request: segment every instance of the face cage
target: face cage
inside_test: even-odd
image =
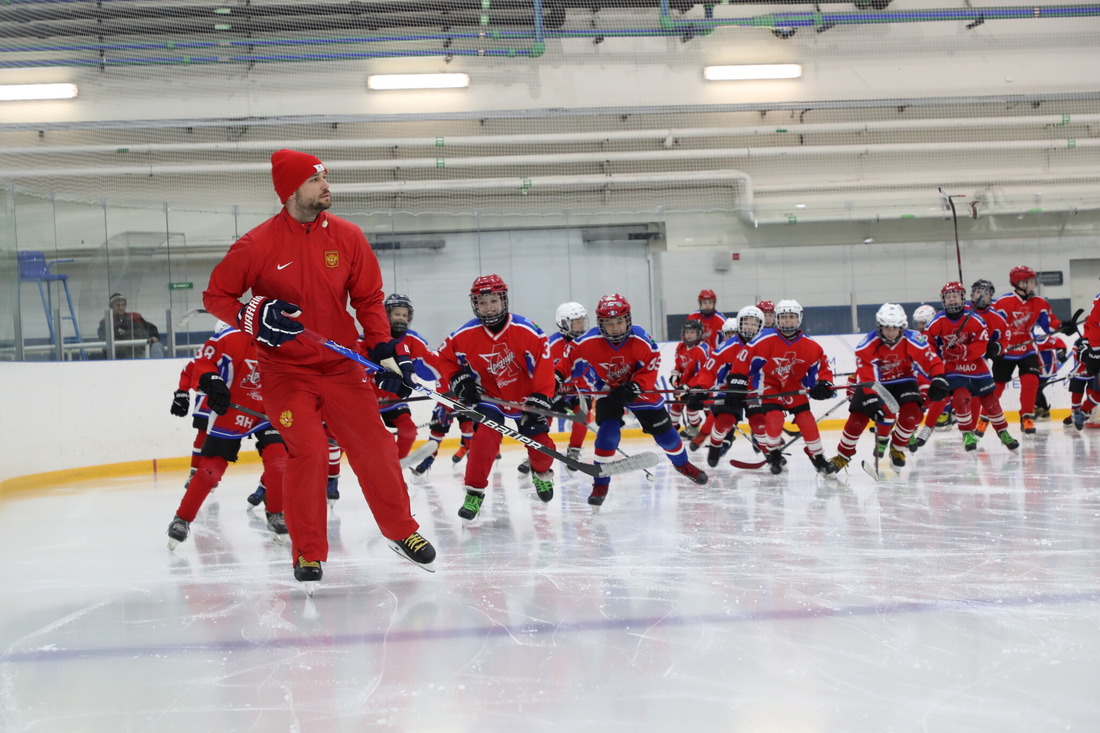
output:
[[[964,311],[966,295],[965,291],[961,291],[951,290],[941,296],[941,303],[943,304],[945,313],[949,315],[956,315]],[[946,297],[952,293],[959,293],[959,303],[956,305],[948,306]]]
[[[632,327],[632,316],[628,313],[625,314],[626,322],[626,328],[622,334],[612,335],[607,332],[605,326],[605,321],[610,320],[607,318],[597,318],[597,322],[598,328],[603,337],[611,343],[616,344],[621,343],[629,337]],[[610,318],[617,318],[621,316],[613,316]]]
[[[692,346],[701,343],[703,339],[702,331],[696,328],[690,329],[682,329],[682,341],[685,345]],[[695,338],[689,340],[688,335],[689,333],[694,334]]]
[[[800,329],[802,321],[802,314],[791,311],[786,311],[782,313],[776,313],[774,317],[775,328],[782,334],[788,337],[798,332]],[[797,323],[792,326],[784,326],[780,325],[780,317],[783,315],[793,315],[797,316]]]
[[[755,329],[749,333],[746,333],[745,327],[747,324],[743,322],[739,323],[738,332],[741,337],[747,342],[759,334],[760,330],[763,328],[763,324],[761,320],[753,316],[754,317],[749,317],[752,321],[756,321]]]
[[[565,324],[559,324],[559,332],[563,335],[575,340],[576,339],[584,335],[588,330],[588,321],[586,315],[585,317],[569,318]],[[571,326],[574,320],[583,320],[583,325],[581,330],[577,331],[572,330]]]
[[[470,295],[471,307],[476,318],[485,326],[494,326],[504,322],[508,315],[508,293],[506,291],[498,293],[479,293]],[[502,305],[502,309],[499,315],[489,317],[481,315],[478,310],[477,299],[484,295],[499,295]]]
[[[994,294],[992,291],[982,288],[976,288],[971,291],[971,299],[975,307],[981,309],[988,307],[992,303]]]

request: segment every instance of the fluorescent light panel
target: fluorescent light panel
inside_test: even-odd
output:
[[[385,74],[368,76],[367,83],[369,89],[374,90],[442,89],[468,88],[470,81],[468,74],[462,73],[437,73],[435,74]]]
[[[769,65],[744,65],[712,66],[704,67],[704,78],[711,81],[795,79],[800,78],[802,74],[802,68],[800,64],[771,64]]]
[[[76,98],[78,91],[76,85],[71,83],[52,83],[50,84],[34,84],[0,85],[0,101],[44,100],[57,99],[67,99]]]

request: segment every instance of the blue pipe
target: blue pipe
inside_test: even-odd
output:
[[[660,0],[660,27],[600,30],[545,30],[542,21],[542,0],[534,0],[533,30],[399,35],[321,39],[270,39],[108,44],[72,44],[7,47],[2,52],[19,53],[201,49],[276,46],[290,46],[392,43],[465,39],[488,41],[534,40],[531,49],[427,49],[329,54],[290,54],[227,56],[129,57],[84,60],[0,61],[0,68],[24,68],[48,66],[155,65],[180,65],[214,63],[238,63],[368,59],[372,58],[422,56],[462,56],[539,57],[545,52],[545,38],[644,37],[678,35],[688,30],[703,35],[720,26],[741,26],[771,28],[819,27],[825,25],[849,25],[924,22],[949,22],[972,21],[980,17],[989,20],[1100,17],[1100,5],[1075,5],[977,8],[858,13],[789,12],[734,18],[714,18],[712,5],[706,5],[703,19],[672,19],[669,0]],[[132,0],[6,0],[7,4],[99,2],[128,2]]]

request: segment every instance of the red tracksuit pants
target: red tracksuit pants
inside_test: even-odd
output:
[[[284,514],[292,544],[292,558],[304,557],[308,561],[327,561],[328,551],[326,482],[329,462],[329,446],[322,420],[344,450],[380,531],[387,539],[402,540],[420,528],[411,513],[408,491],[398,459],[395,441],[381,420],[373,382],[362,367],[349,362],[349,368],[341,373],[330,368],[324,375],[300,370],[279,370],[277,365],[264,364],[262,392],[265,410],[287,445],[288,457],[284,480]]]

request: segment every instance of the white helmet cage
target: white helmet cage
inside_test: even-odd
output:
[[[758,307],[750,305],[742,308],[738,313],[736,319],[730,319],[730,321],[736,320],[738,333],[744,338],[748,340],[756,336],[763,328],[764,320],[765,320],[763,311]],[[753,332],[746,333],[746,318],[754,318],[758,319],[758,324]]]
[[[582,304],[575,302],[566,302],[558,306],[555,313],[555,322],[560,333],[564,336],[568,336],[574,338],[581,336],[588,330],[587,312]],[[583,329],[579,332],[572,331],[572,321],[577,319],[584,319],[584,324]]]
[[[798,331],[801,326],[803,318],[803,308],[796,300],[790,299],[779,300],[775,307],[775,328],[785,335],[790,335]],[[781,326],[779,316],[783,314],[795,314],[797,317],[797,323],[793,326]]]

